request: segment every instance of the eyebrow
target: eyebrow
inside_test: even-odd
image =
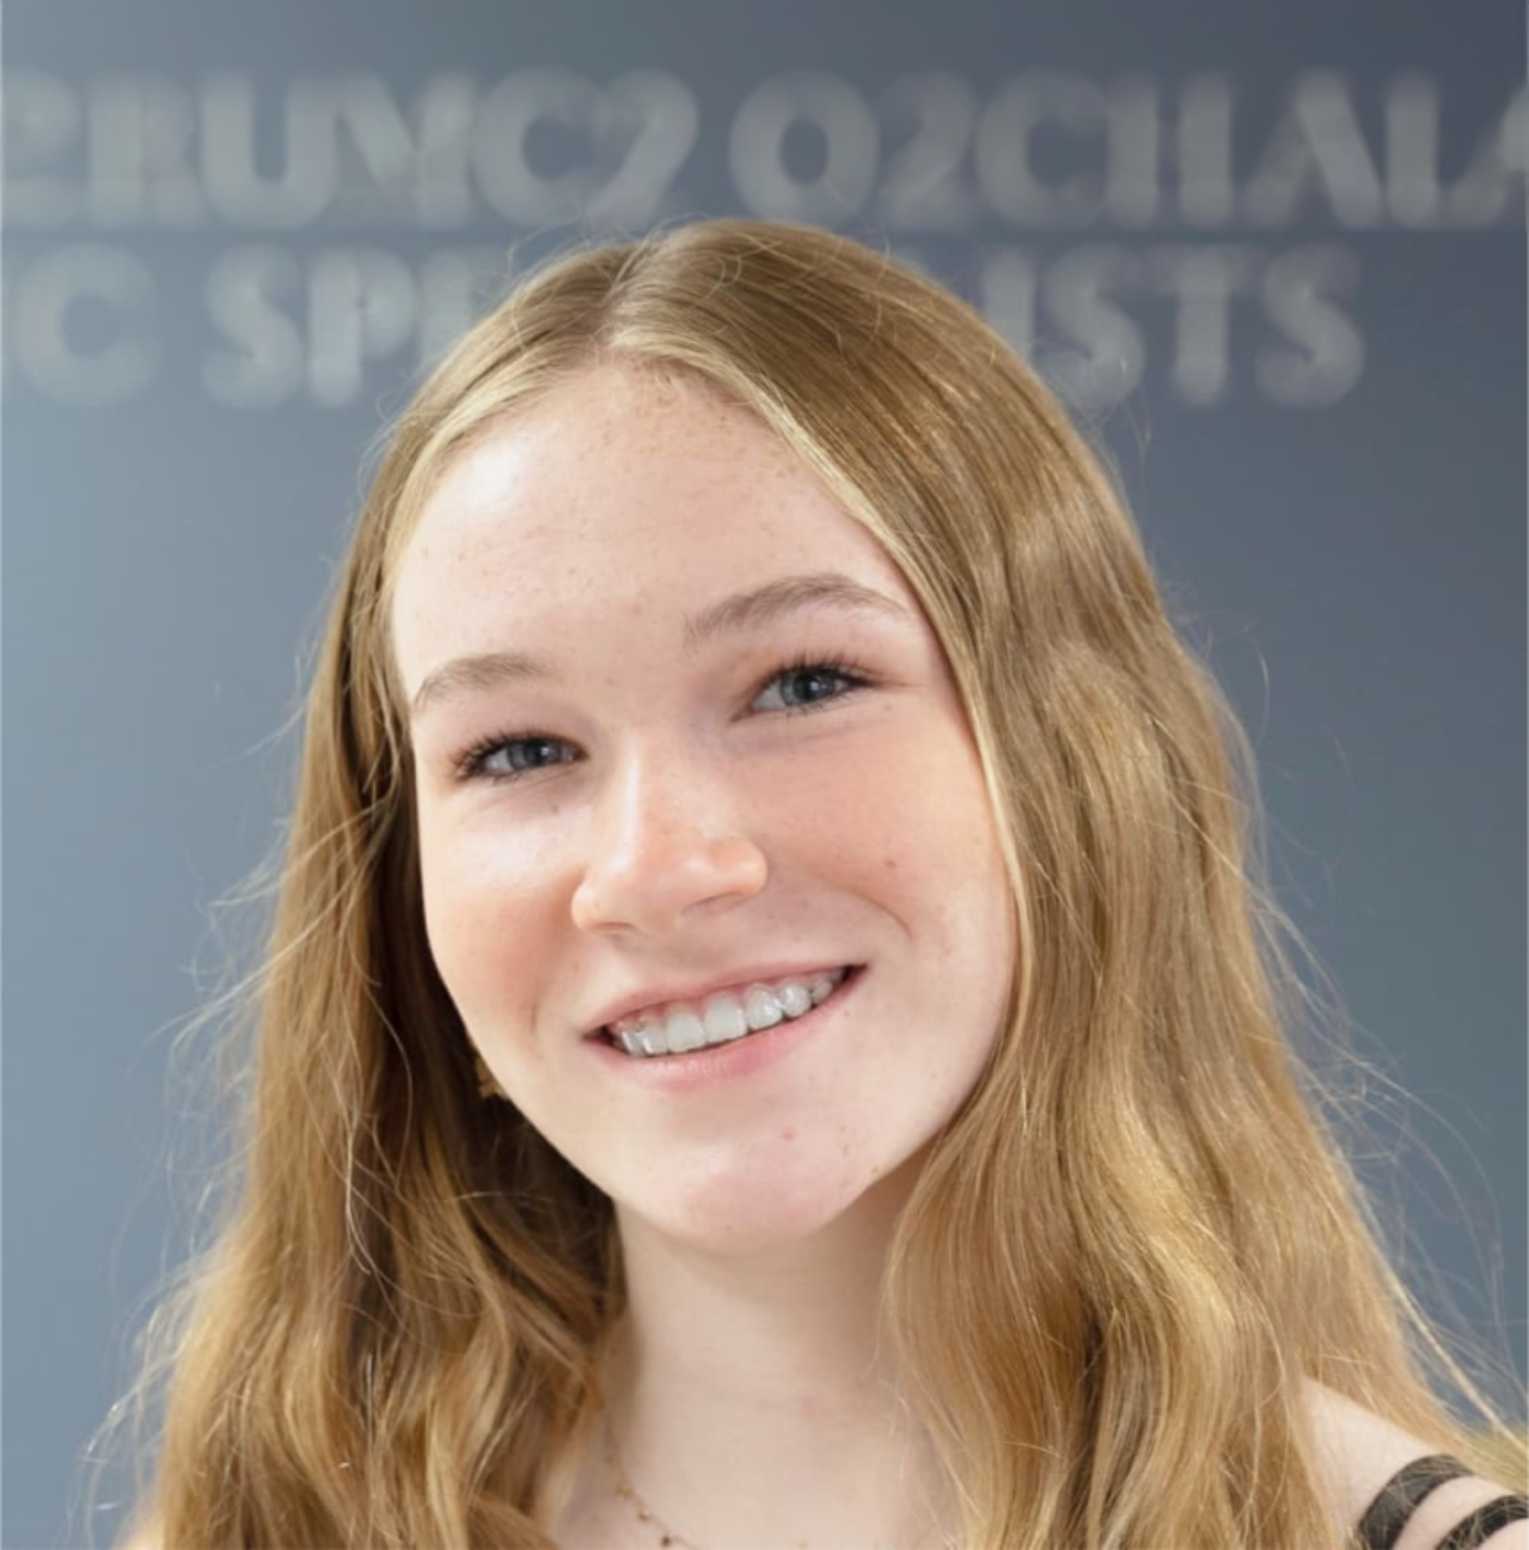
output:
[[[682,647],[687,658],[696,655],[706,644],[722,636],[756,629],[801,610],[831,608],[848,612],[873,613],[911,623],[910,611],[893,599],[838,572],[827,571],[779,578],[755,588],[732,595],[685,619]],[[411,701],[411,719],[417,721],[432,707],[464,693],[479,692],[517,682],[559,682],[560,674],[548,659],[524,652],[498,651],[456,657],[427,674]]]

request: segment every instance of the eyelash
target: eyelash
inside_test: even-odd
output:
[[[564,740],[534,731],[492,734],[467,747],[452,762],[454,777],[460,783],[482,780],[495,784],[509,784],[546,769],[557,768],[553,763],[529,769],[490,772],[485,767],[488,758],[500,750],[518,743],[558,743]],[[848,686],[842,692],[805,705],[791,706],[776,714],[797,715],[822,709],[849,697],[859,689],[871,686],[871,682],[854,662],[841,658],[820,658],[802,655],[776,667],[757,684],[751,699],[780,679],[798,675],[838,676]]]

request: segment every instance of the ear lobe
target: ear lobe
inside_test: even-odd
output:
[[[485,1100],[494,1099],[508,1101],[508,1097],[482,1058],[481,1053],[474,1050],[474,1062],[479,1096]]]

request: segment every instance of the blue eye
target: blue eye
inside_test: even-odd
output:
[[[778,668],[759,684],[756,694],[778,682],[820,681],[837,679],[850,686],[841,693],[823,696],[803,704],[784,706],[789,713],[811,710],[845,696],[853,689],[864,686],[866,680],[849,671],[848,663],[799,659]]]
[[[482,775],[494,780],[511,780],[537,769],[548,767],[563,760],[549,759],[544,762],[537,757],[537,752],[558,746],[559,739],[537,736],[520,738],[493,739],[472,752],[468,757],[464,778]],[[487,766],[489,758],[503,751],[514,755],[522,750],[530,750],[526,757],[532,762],[512,758],[509,769],[489,770]]]
[[[466,748],[452,762],[455,779],[463,783],[478,779],[507,784],[539,770],[572,761],[555,757],[542,762],[538,756],[547,750],[570,747],[564,740],[535,732],[495,733]],[[753,699],[777,683],[798,684],[838,680],[842,686],[837,692],[810,699],[805,703],[784,705],[785,714],[799,714],[823,708],[870,684],[849,661],[799,657],[777,667],[756,686]],[[500,753],[507,756],[510,768],[494,767]]]

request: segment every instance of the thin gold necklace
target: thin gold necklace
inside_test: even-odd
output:
[[[672,1529],[655,1513],[650,1509],[632,1485],[626,1475],[619,1458],[609,1409],[605,1408],[602,1417],[602,1428],[604,1435],[605,1455],[614,1476],[616,1493],[630,1503],[641,1521],[651,1526],[659,1535],[659,1545],[667,1550],[699,1550],[696,1546]],[[806,1550],[805,1541],[799,1543],[798,1550]]]
[[[699,1550],[693,1544],[668,1527],[646,1504],[629,1482],[618,1457],[609,1409],[604,1412],[603,1426],[606,1456],[615,1477],[617,1494],[629,1501],[642,1521],[652,1526],[659,1535],[659,1544],[663,1547],[676,1547],[680,1550]]]

